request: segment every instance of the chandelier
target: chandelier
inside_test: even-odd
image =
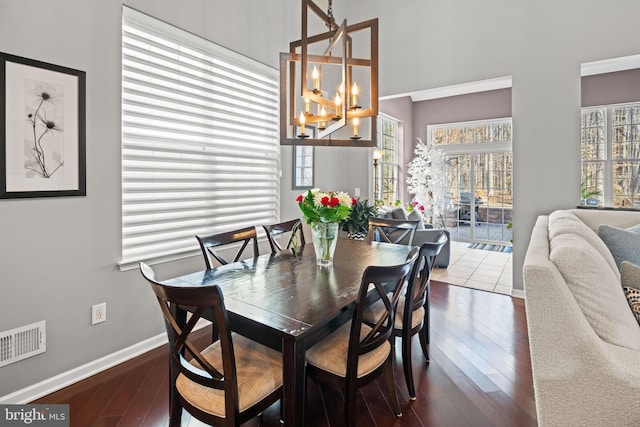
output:
[[[328,0],[328,9],[326,13],[311,0],[302,0],[302,39],[290,42],[290,52],[280,53],[280,133],[281,145],[357,146],[368,147],[376,146],[376,118],[378,114],[378,18],[350,25],[344,20],[338,26],[332,13],[332,0]],[[321,20],[316,26],[323,24],[329,29],[310,36],[309,31],[314,22],[309,21],[310,10]]]

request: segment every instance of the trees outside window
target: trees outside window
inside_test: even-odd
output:
[[[397,185],[398,173],[398,167],[399,127],[399,122],[388,116],[382,115],[377,119],[378,127],[378,148],[382,154],[377,166],[378,170],[377,177],[373,178],[378,180],[374,184],[374,199],[383,204],[393,204],[398,197]]]
[[[581,114],[581,202],[589,206],[599,206],[619,208],[640,208],[640,103],[583,108]]]

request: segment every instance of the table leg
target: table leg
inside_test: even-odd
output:
[[[288,337],[283,339],[283,390],[284,422],[285,426],[289,426],[300,427],[304,426],[306,385],[305,378],[305,345],[304,341],[297,341]]]

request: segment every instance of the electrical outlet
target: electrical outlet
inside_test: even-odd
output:
[[[97,304],[92,306],[92,310],[91,325],[95,325],[102,322],[106,321],[106,302],[102,302],[104,303]]]
[[[360,188],[356,187],[354,191],[354,197],[360,197]]]

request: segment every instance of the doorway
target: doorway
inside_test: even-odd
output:
[[[453,240],[490,245],[510,247],[512,240],[511,222],[513,209],[512,177],[513,173],[511,129],[511,118],[478,122],[469,122],[429,126],[428,132],[432,142],[445,154],[447,178],[445,182],[446,206],[443,210],[445,216],[444,222]]]

